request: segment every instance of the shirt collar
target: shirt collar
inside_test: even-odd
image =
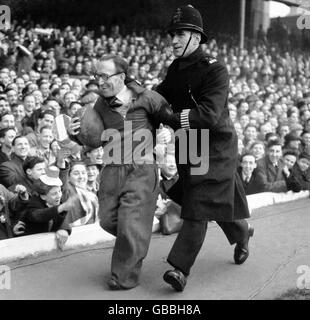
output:
[[[121,90],[115,97],[123,104],[128,104],[132,99],[132,91],[128,89],[128,88],[125,84],[124,86]]]

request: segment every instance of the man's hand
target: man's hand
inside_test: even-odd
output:
[[[4,195],[0,192],[0,210],[4,207],[5,203],[5,199]]]
[[[68,231],[61,229],[56,232],[56,239],[58,247],[62,250],[64,249],[64,246],[69,236]]]
[[[25,233],[25,223],[21,221],[18,221],[13,228],[13,231],[14,235],[20,235]]]
[[[21,185],[16,185],[15,190],[15,192],[19,194],[20,199],[25,201],[29,200],[29,195],[25,186]]]
[[[163,124],[160,124],[159,131],[159,132],[156,137],[156,143],[159,144],[166,144],[170,142],[171,140],[171,133],[168,128],[163,127]]]
[[[290,175],[290,172],[287,166],[285,165],[282,170],[283,170],[284,175],[285,173],[285,175],[287,179]]]
[[[69,124],[69,126],[67,130],[67,132],[71,135],[76,135],[80,132],[81,126],[80,118],[78,117],[74,117]]]
[[[56,164],[58,168],[64,169],[66,166],[65,162],[69,157],[71,154],[71,150],[67,148],[61,148],[58,153],[57,158],[57,160]]]

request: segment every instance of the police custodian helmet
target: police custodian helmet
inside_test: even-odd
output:
[[[208,39],[207,35],[203,32],[203,21],[200,12],[191,5],[185,5],[177,8],[173,14],[173,15],[167,30],[169,34],[177,30],[190,30],[198,32],[201,34],[201,39],[200,43],[205,43]]]

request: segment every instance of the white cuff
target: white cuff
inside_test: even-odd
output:
[[[181,123],[181,128],[185,129],[187,129],[185,130],[190,129],[189,120],[188,116],[189,116],[190,109],[184,109],[181,113],[180,117]]]

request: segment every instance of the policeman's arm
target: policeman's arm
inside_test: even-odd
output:
[[[225,106],[228,94],[229,80],[227,69],[219,63],[214,63],[206,73],[203,78],[203,82],[199,97],[195,97],[197,102],[197,106],[191,109],[183,110],[181,114],[182,127],[194,129],[212,129],[216,128],[218,122],[224,112],[228,112],[228,110],[224,111]]]

